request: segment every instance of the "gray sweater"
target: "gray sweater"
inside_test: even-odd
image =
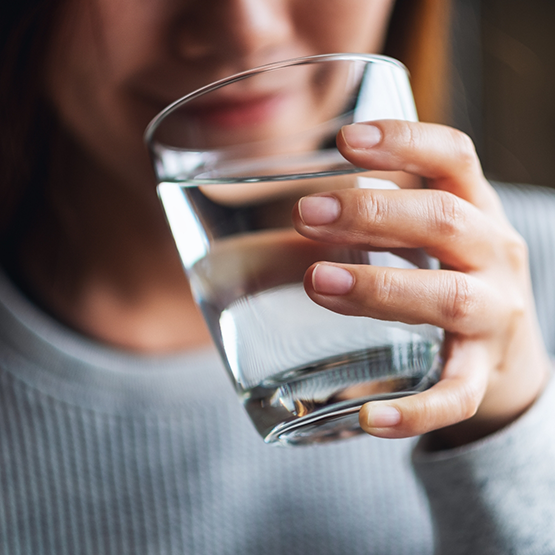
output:
[[[213,349],[198,350],[171,357],[141,357],[99,345],[67,329],[29,303],[5,277],[0,277],[0,555],[13,555],[335,554],[418,555],[436,552],[446,555],[467,554],[555,554],[555,382],[524,416],[503,431],[464,448],[429,454],[413,440],[382,440],[363,435],[343,442],[311,447],[286,448],[266,446],[251,426]],[[512,221],[530,242],[535,293],[547,346],[555,352],[555,297],[552,293],[555,234],[555,191],[504,186],[500,191]]]

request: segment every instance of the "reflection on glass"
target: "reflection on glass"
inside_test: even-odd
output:
[[[313,303],[303,290],[303,277],[308,267],[319,260],[356,264],[371,264],[402,268],[435,268],[437,263],[420,250],[400,250],[393,252],[368,252],[314,242],[298,235],[291,226],[291,211],[300,196],[343,188],[388,186],[344,160],[335,146],[335,136],[342,125],[374,117],[416,118],[406,72],[400,65],[381,57],[334,55],[278,64],[247,73],[188,96],[168,109],[150,126],[147,136],[160,184],[157,188],[192,288],[234,384],[254,424],[267,442],[301,444],[346,437],[359,432],[356,412],[366,400],[411,394],[431,386],[441,370],[442,331],[430,325],[412,325],[336,314]]]

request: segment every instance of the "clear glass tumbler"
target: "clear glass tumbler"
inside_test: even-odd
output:
[[[407,73],[403,65],[387,57],[353,54],[333,54],[289,60],[246,71],[200,89],[171,104],[150,123],[145,135],[159,183],[158,192],[192,289],[239,396],[259,433],[267,443],[296,445],[327,441],[359,434],[358,409],[367,401],[414,394],[435,384],[441,371],[442,330],[429,325],[414,325],[336,314],[313,303],[303,290],[303,276],[309,265],[322,260],[406,268],[437,268],[437,262],[418,249],[393,252],[369,252],[322,244],[302,237],[292,228],[291,210],[298,199],[307,194],[349,187],[394,187],[344,160],[335,146],[335,135],[344,124],[377,119],[417,120]]]

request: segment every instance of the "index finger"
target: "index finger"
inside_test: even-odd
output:
[[[372,122],[351,125],[343,127],[337,137],[337,146],[342,155],[356,166],[368,169],[391,171],[403,171],[426,178],[430,188],[448,191],[486,211],[500,212],[500,204],[497,196],[483,175],[480,163],[471,139],[463,133],[447,126],[397,120],[380,120]]]

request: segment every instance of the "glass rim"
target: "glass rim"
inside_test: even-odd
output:
[[[388,56],[376,54],[352,53],[331,53],[317,55],[303,56],[270,63],[237,73],[208,84],[181,97],[167,106],[152,119],[147,126],[144,133],[144,142],[149,148],[152,143],[154,135],[160,123],[168,116],[183,105],[203,95],[228,85],[245,79],[251,76],[294,66],[332,61],[360,61],[370,63],[382,63],[396,66],[409,74],[407,67],[400,61]]]

